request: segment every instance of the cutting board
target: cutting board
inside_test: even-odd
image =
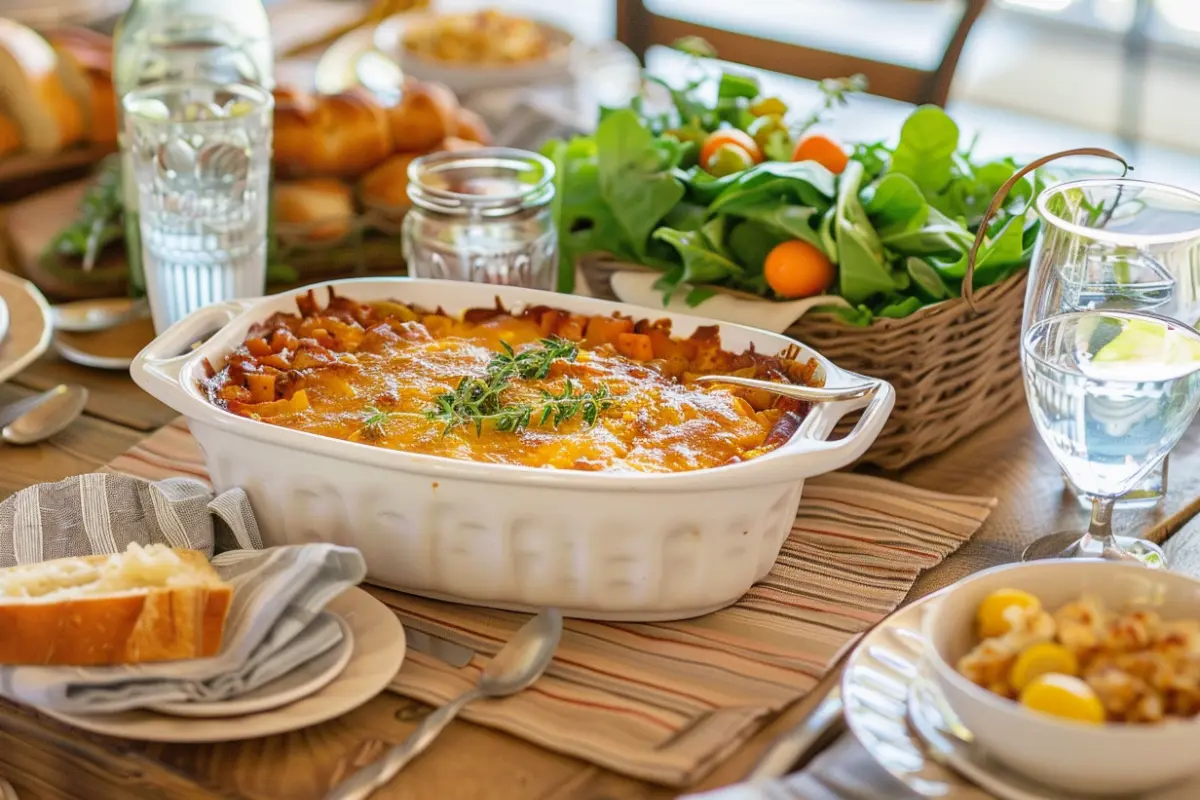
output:
[[[33,193],[89,174],[100,160],[115,149],[110,145],[80,145],[59,153],[47,156],[21,152],[0,158],[0,202],[10,202],[28,196]]]
[[[126,291],[124,254],[120,247],[110,249],[90,273],[84,276],[76,263],[42,257],[54,237],[76,216],[77,207],[90,181],[84,180],[60,186],[22,200],[8,207],[4,215],[3,230],[11,261],[20,273],[32,281],[47,295],[57,299],[78,299],[124,295]]]

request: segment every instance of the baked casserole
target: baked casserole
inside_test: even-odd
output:
[[[781,446],[795,433],[809,409],[805,403],[753,389],[691,381],[701,374],[724,374],[817,386],[823,381],[816,359],[799,360],[796,346],[776,355],[722,350],[719,328],[701,325],[687,338],[672,337],[670,320],[637,320],[622,313],[585,315],[537,304],[509,312],[502,304],[453,314],[390,300],[361,302],[330,291],[324,307],[312,290],[298,297],[296,313],[278,312],[250,328],[244,340],[201,383],[210,402],[237,415],[296,430],[377,447],[479,462],[567,470],[657,473],[685,472],[747,461]]]

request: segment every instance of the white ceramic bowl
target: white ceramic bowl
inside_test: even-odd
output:
[[[1062,721],[1025,709],[968,681],[953,666],[974,644],[974,617],[981,600],[994,590],[1007,587],[1025,590],[1038,597],[1048,610],[1054,610],[1086,592],[1100,598],[1109,609],[1152,608],[1166,619],[1200,618],[1200,581],[1180,574],[1113,562],[1074,560],[1015,564],[980,572],[948,590],[926,617],[927,663],[949,704],[983,747],[1017,771],[1060,790],[1098,795],[1134,794],[1169,785],[1199,772],[1200,720],[1152,726],[1113,724],[1093,726]]]
[[[509,65],[448,63],[414,55],[404,45],[404,33],[407,28],[436,16],[438,12],[406,12],[387,18],[376,27],[373,39],[375,49],[395,62],[405,74],[420,80],[443,83],[460,96],[482,90],[515,88],[562,80],[568,74],[571,64],[574,39],[568,32],[543,22],[538,23],[550,45],[549,50],[543,58]]]
[[[556,470],[458,460],[373,447],[279,427],[234,415],[211,404],[197,387],[207,361],[216,366],[243,340],[249,327],[277,311],[296,312],[295,291],[271,297],[216,304],[192,314],[163,333],[136,358],[130,372],[140,387],[187,417],[218,491],[241,486],[248,495],[268,545],[328,540],[362,550],[372,582],[423,595],[488,606],[526,610],[550,605],[571,616],[630,620],[677,619],[706,613],[734,602],[771,569],[794,520],[805,478],[844,467],[862,455],[879,433],[894,402],[894,389],[885,383],[870,399],[816,405],[789,441],[770,453],[742,463],[681,473],[653,474]],[[510,309],[542,304],[581,313],[672,319],[674,335],[686,336],[710,320],[575,296],[474,283],[392,278],[336,281],[314,286],[322,300],[328,285],[344,296],[366,301],[393,298],[453,314],[502,302]],[[777,353],[796,342],[778,335],[728,324],[718,326],[725,349]],[[817,358],[828,387],[862,384],[865,378],[843,371],[803,346],[799,358]],[[843,415],[866,406],[851,434],[836,441],[825,441]],[[193,351],[189,345],[218,328],[218,332]]]

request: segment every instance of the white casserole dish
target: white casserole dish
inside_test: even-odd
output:
[[[163,333],[136,357],[130,371],[138,386],[187,417],[218,491],[240,486],[248,493],[267,545],[327,540],[362,550],[373,583],[439,599],[518,610],[555,605],[569,616],[615,620],[664,620],[697,616],[733,603],[770,570],[791,527],[805,478],[841,468],[858,458],[877,437],[895,400],[894,390],[885,382],[871,398],[815,406],[791,440],[772,452],[742,463],[685,473],[639,474],[540,469],[464,461],[384,449],[310,434],[243,418],[212,405],[198,388],[206,359],[216,367],[243,340],[249,328],[277,311],[296,312],[295,291],[265,298],[216,304],[195,312]],[[340,295],[360,300],[394,299],[455,314],[472,307],[546,305],[582,314],[623,313],[638,318],[670,318],[675,336],[685,337],[710,320],[588,298],[486,284],[393,278],[331,281],[313,286],[321,298],[329,285]],[[762,353],[776,353],[796,342],[781,335],[720,323],[722,347],[736,353],[753,345]],[[798,359],[817,358],[829,387],[860,384],[866,379],[837,368],[806,347]],[[842,440],[825,441],[842,415],[867,405],[854,430]],[[193,351],[188,346],[219,327],[218,332]]]

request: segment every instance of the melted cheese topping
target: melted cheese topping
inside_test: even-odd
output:
[[[223,369],[204,383],[211,399],[232,412],[278,426],[378,447],[464,460],[540,468],[661,473],[702,469],[754,458],[787,440],[773,430],[786,413],[757,398],[752,404],[744,391],[728,386],[687,383],[688,371],[723,371],[755,374],[759,361],[770,361],[778,374],[779,359],[751,354],[735,356],[720,350],[716,339],[689,346],[692,356],[640,361],[617,353],[615,345],[579,343],[576,360],[555,359],[545,379],[513,379],[501,396],[503,404],[527,404],[535,410],[527,428],[502,432],[489,422],[447,428],[429,415],[438,397],[454,390],[464,376],[485,376],[489,363],[506,343],[519,353],[547,336],[546,317],[501,315],[472,323],[438,314],[411,312],[389,302],[386,315],[339,298],[336,313],[317,311],[310,301],[303,315],[277,315],[252,331],[245,345],[229,357]],[[606,390],[613,401],[590,426],[578,414],[556,426],[539,422],[543,392],[560,393],[570,380],[576,394]],[[375,408],[387,413],[385,419],[374,426],[367,424]],[[659,337],[658,345],[668,348],[685,344]],[[564,313],[560,329],[570,331],[572,322]],[[793,427],[800,414],[788,414]]]

